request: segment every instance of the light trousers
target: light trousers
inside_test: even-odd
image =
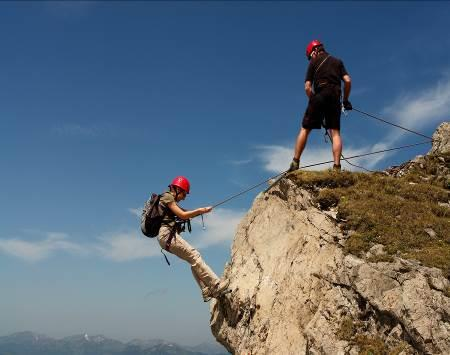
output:
[[[168,251],[173,254],[184,260],[190,264],[192,273],[202,292],[204,292],[217,286],[220,280],[207,264],[203,260],[199,252],[184,239],[183,239],[179,233],[173,232],[174,234]],[[158,241],[161,247],[165,250],[167,241],[169,238],[172,232],[171,228],[162,225],[159,232]]]

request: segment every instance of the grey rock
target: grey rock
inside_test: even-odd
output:
[[[417,262],[394,257],[394,262],[370,263],[356,256],[343,254],[342,242],[348,237],[343,235],[335,220],[313,205],[311,195],[286,178],[267,192],[259,196],[239,226],[233,242],[231,259],[224,271],[224,277],[230,280],[231,294],[211,303],[211,328],[215,338],[234,354],[357,354],[361,350],[353,340],[358,336],[379,339],[390,349],[402,346],[404,354],[450,354],[450,301],[444,292],[450,285],[439,269],[423,267]],[[376,246],[370,251],[374,256],[384,252],[382,247]]]
[[[435,238],[437,234],[436,233],[432,228],[425,228],[424,230],[431,238]]]
[[[433,139],[432,148],[429,153],[437,155],[441,155],[450,153],[450,122],[442,122],[432,136]]]

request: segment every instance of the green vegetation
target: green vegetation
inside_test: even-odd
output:
[[[376,336],[364,334],[357,334],[357,330],[360,330],[364,328],[363,322],[359,320],[354,320],[349,316],[344,318],[336,334],[337,338],[343,340],[348,341],[350,344],[358,346],[360,355],[398,355],[407,348],[407,344],[403,341],[400,340],[394,345],[389,348],[382,338]]]
[[[384,341],[380,338],[375,336],[357,335],[355,337],[355,343],[359,348],[359,354],[364,355],[380,355],[389,354],[387,345],[385,345]]]
[[[354,335],[356,331],[356,325],[351,317],[346,317],[342,322],[338,331],[336,334],[338,338],[343,340],[350,341]]]
[[[405,176],[397,178],[381,173],[353,173],[344,171],[340,173],[331,171],[319,172],[300,171],[289,176],[296,184],[313,192],[317,203],[323,209],[337,208],[337,217],[342,223],[342,229],[350,235],[346,243],[346,252],[361,256],[375,244],[384,244],[386,255],[374,257],[371,261],[390,261],[394,255],[419,260],[423,265],[441,268],[450,277],[450,209],[448,205],[450,197],[448,175],[440,174],[450,168],[450,155],[443,157],[425,157],[424,163],[414,165]]]

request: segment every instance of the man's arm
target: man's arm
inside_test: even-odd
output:
[[[312,94],[312,85],[311,81],[305,81],[305,92],[308,98],[311,98]]]
[[[343,101],[348,101],[350,95],[351,89],[351,79],[349,75],[347,74],[345,75],[344,75],[342,79],[344,82],[344,88]]]

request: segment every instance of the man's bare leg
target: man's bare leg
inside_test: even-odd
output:
[[[334,162],[335,166],[340,166],[340,160],[342,152],[342,141],[339,129],[331,129],[329,130],[332,140],[332,149]]]
[[[294,157],[290,167],[289,171],[297,170],[299,167],[299,161],[302,153],[306,145],[308,136],[311,130],[312,129],[307,129],[302,127],[297,137],[295,147],[294,153]]]

